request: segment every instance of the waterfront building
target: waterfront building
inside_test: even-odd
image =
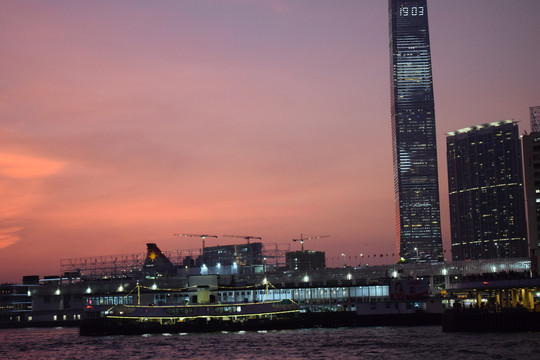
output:
[[[508,120],[469,127],[447,133],[447,152],[452,254],[452,260],[486,259],[520,257],[528,257],[520,139],[518,132],[518,125],[512,120]]]
[[[28,316],[32,310],[32,305],[30,293],[30,285],[24,284],[0,284],[0,324],[4,322],[19,322],[28,320]]]
[[[523,160],[525,187],[525,193],[527,213],[529,243],[531,260],[531,270],[534,276],[540,275],[540,106],[530,107],[532,133],[523,135],[522,139],[523,153]]]
[[[432,262],[443,261],[442,241],[441,232],[435,121],[432,71],[427,7],[426,0],[389,0],[391,85],[391,105],[395,200],[397,245],[399,255],[408,262]]]
[[[215,300],[221,302],[259,302],[268,300],[275,301],[291,299],[298,303],[306,312],[329,311],[341,313],[347,309],[363,315],[428,311],[433,308],[435,297],[444,296],[445,289],[463,290],[456,283],[475,281],[489,281],[491,287],[493,279],[520,280],[529,278],[530,261],[526,258],[480,260],[446,263],[416,263],[303,270],[273,270],[260,273],[241,270],[247,266],[239,264],[235,272],[216,266],[202,266],[185,267],[185,259],[193,260],[192,256],[164,258],[165,254],[178,254],[183,251],[162,252],[153,242],[147,245],[147,257],[134,254],[99,256],[94,263],[94,268],[85,268],[78,272],[65,270],[63,276],[47,276],[41,279],[36,275],[23,278],[23,286],[13,285],[0,286],[0,295],[6,295],[0,302],[0,327],[29,326],[76,326],[82,317],[83,309],[89,306],[101,306],[149,304],[159,305],[192,301],[200,286],[216,289]],[[538,282],[532,284],[522,283],[522,288],[507,284],[514,294],[521,294],[523,288],[528,295],[539,292]],[[147,266],[152,262],[168,264],[162,274],[156,268]],[[128,265],[127,271],[120,267],[111,272],[111,259],[119,259],[118,266]],[[442,299],[442,306],[448,308],[457,300],[453,298]],[[79,265],[79,259],[64,259],[66,264]],[[133,259],[142,260],[137,269],[133,269]],[[25,303],[24,308],[14,307],[22,298]],[[513,296],[511,304],[516,307],[518,296]],[[429,298],[425,298],[425,288],[429,289]],[[177,270],[171,271],[170,262]],[[526,304],[533,306],[530,298]],[[334,319],[337,313],[329,314]],[[93,276],[79,276],[86,273]]]

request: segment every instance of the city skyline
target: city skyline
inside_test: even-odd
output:
[[[0,100],[0,189],[4,203],[0,218],[0,281],[19,281],[23,275],[59,273],[59,259],[139,252],[147,242],[155,242],[163,250],[200,248],[200,239],[176,239],[172,233],[247,234],[262,237],[265,243],[290,243],[292,251],[300,248],[290,240],[302,234],[332,236],[304,244],[306,249],[325,251],[329,257],[395,253],[388,49],[388,5],[386,1],[227,1],[142,3],[110,2],[75,3],[67,1],[0,2],[0,42],[4,45],[2,90]],[[461,1],[428,2],[435,96],[441,208],[444,250],[450,251],[450,241],[444,134],[456,128],[512,118],[520,122],[520,132],[529,131],[529,107],[540,104],[538,50],[540,2],[532,0]],[[231,239],[220,238],[207,246],[229,243]]]

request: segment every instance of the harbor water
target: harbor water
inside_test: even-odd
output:
[[[0,359],[9,359],[281,359],[425,359],[528,359],[540,349],[540,333],[486,333],[482,334],[460,333],[443,333],[440,326],[420,327],[383,327],[327,328],[259,332],[207,333],[201,334],[166,334],[131,336],[86,337],[78,335],[78,328],[44,328],[0,329]]]

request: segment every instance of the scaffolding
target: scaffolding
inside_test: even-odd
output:
[[[109,255],[90,257],[60,259],[60,270],[62,275],[75,275],[80,277],[89,278],[116,277],[126,276],[132,273],[140,271],[143,268],[146,257],[146,253]],[[163,252],[174,265],[181,265],[186,256],[193,256],[195,250],[174,250],[172,251]],[[195,252],[198,254],[198,250]]]
[[[533,106],[535,107],[530,107],[530,116],[531,128],[531,132],[540,132],[540,106]]]
[[[109,255],[73,258],[60,259],[60,273],[64,276],[87,278],[121,277],[130,275],[143,269],[146,257],[146,253],[131,254]],[[267,266],[274,266],[278,268],[285,266],[285,253],[290,250],[290,244],[287,250],[279,246],[283,244],[263,244],[262,256]],[[188,249],[190,250],[181,250],[163,251],[163,253],[171,262],[174,266],[184,266],[186,259],[195,259],[201,255],[200,250]]]
[[[263,245],[263,250],[262,252],[264,261],[267,268],[274,267],[275,269],[284,268],[286,265],[286,253],[290,251],[290,243],[286,244],[280,244],[276,243],[272,244]]]
[[[86,278],[91,278],[107,276],[116,277],[129,274],[133,272],[141,269],[144,263],[146,255],[145,253],[141,253],[137,254],[107,255],[106,256],[86,257],[78,258],[60,259],[60,266],[61,274],[65,275],[75,275]]]

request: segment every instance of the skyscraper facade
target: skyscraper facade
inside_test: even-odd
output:
[[[531,262],[531,270],[535,277],[540,275],[540,106],[530,107],[531,133],[523,135],[522,139],[523,159],[525,194],[525,200],[527,212],[528,232],[529,246]]]
[[[434,103],[430,43],[428,25],[428,16],[426,0],[389,0],[390,41],[392,130],[395,198],[397,245],[401,258],[411,262],[434,262],[443,260],[440,213]]]
[[[512,120],[507,120],[465,128],[447,133],[447,150],[452,252],[452,260],[493,259],[497,258],[528,257],[527,231],[523,185],[521,146],[517,124]]]

